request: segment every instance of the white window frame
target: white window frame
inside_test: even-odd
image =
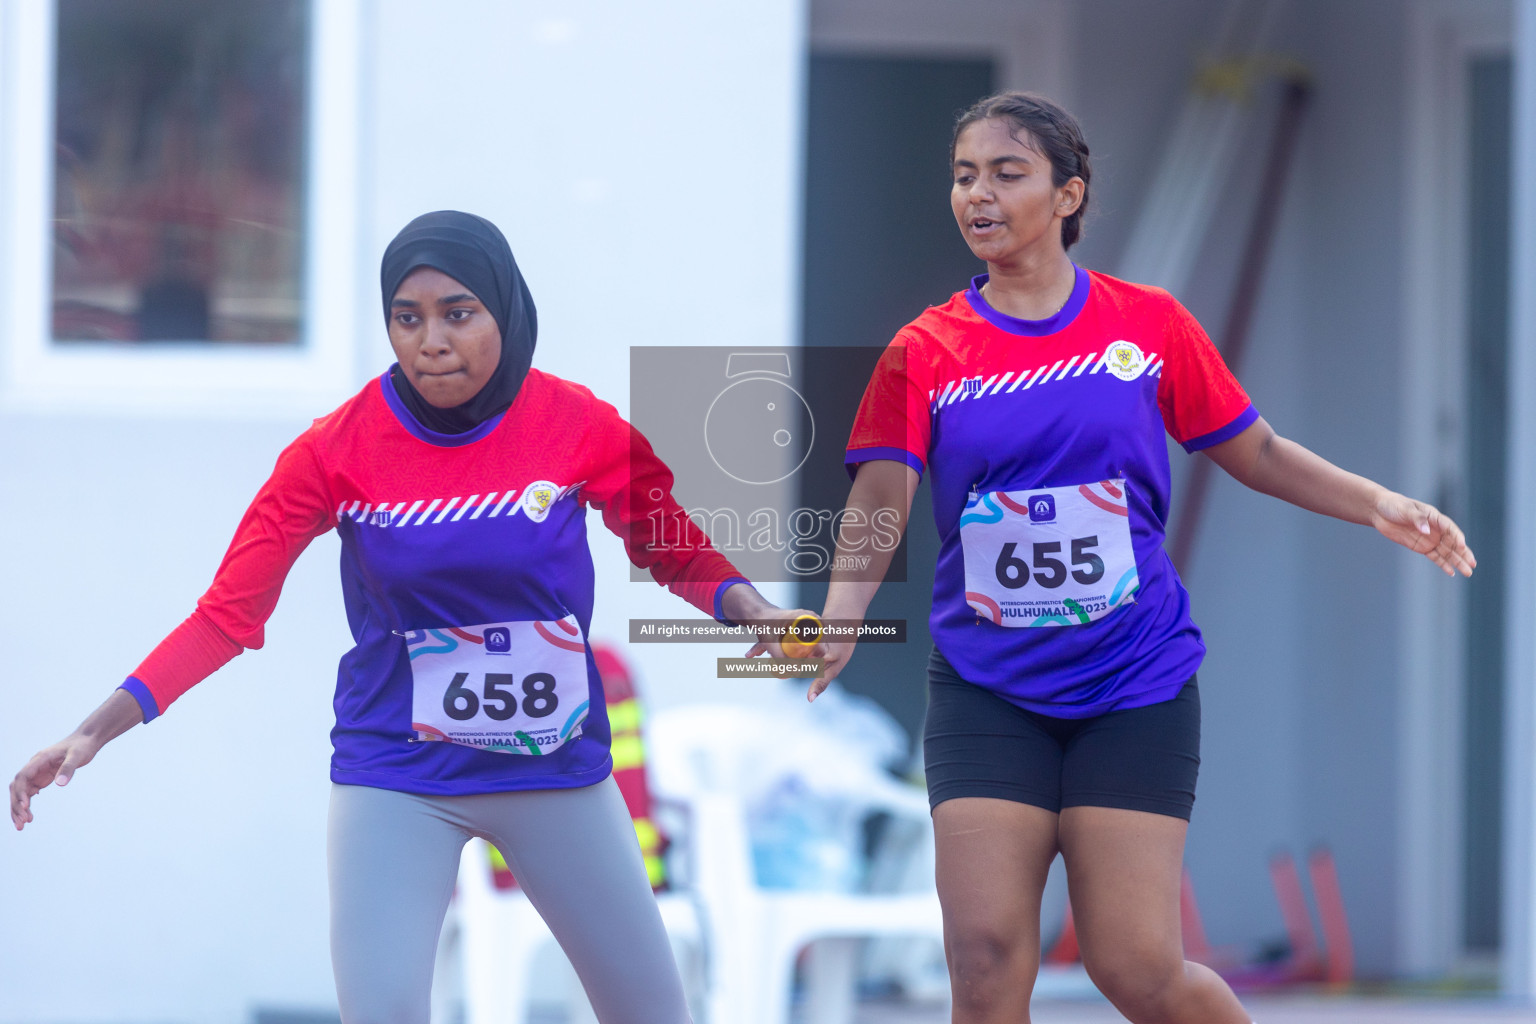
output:
[[[1447,495],[1464,508],[1466,485],[1461,468],[1466,441],[1466,357],[1468,344],[1465,275],[1470,210],[1468,200],[1469,93],[1465,76],[1471,57],[1511,52],[1513,38],[1510,0],[1418,0],[1408,9],[1407,92],[1403,371],[1400,479],[1404,492],[1433,502]],[[1398,971],[1409,976],[1436,976],[1456,969],[1466,955],[1462,944],[1463,876],[1461,833],[1464,777],[1464,596],[1422,560],[1403,560],[1400,571],[1404,616],[1399,645],[1403,712],[1399,720],[1398,848],[1403,852],[1397,887],[1401,911]]]
[[[54,0],[0,0],[0,412],[82,412],[216,415],[290,415],[297,411],[322,412],[352,390],[359,290],[360,0],[310,0],[304,233],[303,328],[300,343],[289,347],[222,343],[56,342],[51,338],[54,87],[56,48]]]

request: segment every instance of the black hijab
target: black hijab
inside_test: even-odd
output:
[[[500,360],[490,379],[474,397],[459,406],[441,409],[430,404],[410,382],[397,363],[390,368],[390,379],[401,401],[424,428],[443,434],[465,433],[509,408],[531,366],[537,331],[536,308],[506,240],[497,227],[484,218],[456,211],[439,211],[418,216],[402,229],[385,250],[381,267],[381,284],[385,324],[390,323],[392,298],[407,275],[421,266],[432,267],[457,280],[472,292],[493,316],[501,331]]]

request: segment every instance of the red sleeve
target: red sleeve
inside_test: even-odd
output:
[[[880,459],[904,462],[921,475],[925,469],[931,432],[931,406],[936,396],[931,394],[931,373],[924,374],[908,337],[899,333],[881,356],[861,401],[847,448],[845,463],[851,476],[860,463]]]
[[[1199,451],[1235,437],[1259,418],[1248,397],[1197,320],[1180,304],[1170,298],[1171,312],[1163,334],[1165,350],[1160,355],[1162,365],[1158,388],[1158,403],[1168,433],[1189,452]]]
[[[164,711],[178,697],[245,649],[259,649],[264,643],[264,625],[274,608],[289,569],[310,542],[336,524],[311,430],[282,452],[273,472],[245,513],[211,586],[198,602],[196,611],[154,649],[123,686],[139,701],[147,721]]]
[[[673,475],[640,432],[620,417],[614,407],[591,396],[591,418],[586,451],[591,469],[579,495],[583,501],[600,510],[606,527],[621,538],[631,561],[688,603],[724,622],[721,600],[731,582],[750,582],[715,548],[706,534],[688,517],[672,496]]]

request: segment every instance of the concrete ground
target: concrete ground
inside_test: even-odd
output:
[[[1486,998],[1426,999],[1375,997],[1291,995],[1244,997],[1244,1003],[1258,1024],[1450,1024],[1536,1024],[1536,1008],[1502,1004]],[[1032,1009],[1032,1024],[1124,1024],[1125,1019],[1103,1000],[1076,999],[1072,1000],[1036,1000]],[[950,1024],[948,1005],[932,1004],[924,1006],[896,1003],[865,1002],[860,1005],[854,1024]]]

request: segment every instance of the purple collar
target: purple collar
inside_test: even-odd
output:
[[[982,295],[980,290],[990,277],[987,273],[973,277],[970,288],[965,292],[966,301],[977,314],[995,326],[1011,334],[1037,337],[1053,334],[1069,326],[1085,306],[1090,291],[1090,275],[1082,268],[1074,264],[1075,278],[1073,289],[1065,305],[1050,317],[1040,320],[1026,320],[1007,315],[993,308]]]
[[[430,430],[420,424],[401,401],[390,380],[390,375],[387,370],[379,379],[380,388],[385,401],[396,418],[407,431],[423,442],[440,447],[458,447],[481,440],[495,430],[507,413],[504,411],[488,419],[466,432],[457,434],[446,434]]]

